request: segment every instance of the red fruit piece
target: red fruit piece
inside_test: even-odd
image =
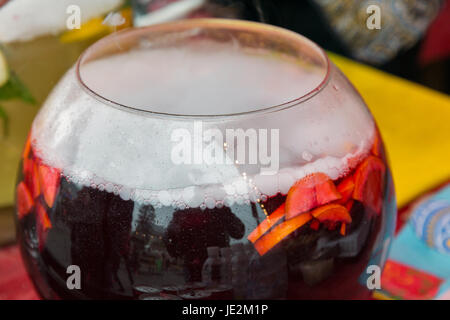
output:
[[[378,214],[381,214],[382,202],[382,190],[384,186],[385,166],[379,158],[372,156],[368,156],[360,165],[357,169],[355,175],[355,188],[353,194],[353,199],[360,201]]]
[[[31,148],[31,131],[28,135],[22,155],[23,159],[27,159],[29,155]]]
[[[325,221],[325,223],[324,223],[327,228],[327,229],[331,231],[336,229],[337,223],[333,221]]]
[[[40,188],[44,196],[45,201],[50,209],[52,208],[59,188],[60,178],[60,171],[54,168],[51,168],[45,165],[40,165],[38,170],[39,174]]]
[[[374,142],[371,149],[371,153],[375,156],[378,157],[382,157],[383,150],[383,146],[381,137],[378,130],[376,130],[374,140]]]
[[[284,216],[285,212],[285,204],[283,203],[282,205],[273,212],[263,221],[253,230],[247,238],[247,239],[253,243],[259,238],[273,226]]]
[[[40,194],[41,193],[40,188],[39,174],[38,167],[38,166],[35,162],[33,165],[32,184],[32,191],[33,197],[34,199],[38,197]]]
[[[44,207],[39,203],[37,205],[37,210],[36,208],[38,222],[42,229],[46,231],[51,228],[52,228],[52,225],[47,213]]]
[[[315,219],[312,222],[311,220],[310,227],[310,228],[317,231],[319,229],[320,225],[320,224],[319,220]]]
[[[47,213],[44,207],[39,203],[38,203],[36,207],[37,226],[37,230],[39,243],[39,249],[41,252],[43,248],[47,238],[48,230],[52,228],[52,225]]]
[[[345,204],[345,206],[348,211],[349,212],[350,212],[352,207],[353,207],[354,201],[355,200],[351,199]]]
[[[342,198],[337,202],[340,204],[345,204],[352,196],[354,188],[354,176],[350,176],[346,178],[337,186],[337,191],[341,194]]]
[[[29,188],[30,191],[33,199],[37,198],[40,194],[40,186],[38,170],[38,166],[32,158],[28,158],[23,160],[23,166],[24,180]]]
[[[23,166],[22,171],[25,176],[29,175],[32,172],[33,160],[28,158],[25,158],[23,161]]]
[[[261,256],[265,254],[277,244],[290,234],[311,220],[313,218],[309,212],[306,212],[299,215],[292,219],[287,220],[273,228],[270,232],[263,236],[254,243],[255,248]]]
[[[340,234],[343,236],[345,236],[346,232],[346,225],[347,224],[343,223],[342,222],[340,230]]]
[[[309,186],[304,185],[302,179],[292,186],[289,191],[286,200],[286,219],[290,219],[302,213],[310,210],[317,205],[317,200],[315,194],[315,189],[313,185]]]
[[[286,201],[286,219],[290,219],[304,212],[306,212],[316,207],[341,198],[340,194],[337,190],[332,180],[325,174],[320,172],[318,173],[311,174],[297,181],[289,190]]]
[[[337,204],[328,204],[315,209],[311,212],[312,216],[321,222],[330,222],[334,223],[338,222],[351,223],[352,219],[348,211],[344,206]]]
[[[18,184],[16,189],[17,205],[17,210],[19,218],[20,219],[22,218],[29,213],[34,204],[32,196],[28,188],[24,182],[23,181]]]

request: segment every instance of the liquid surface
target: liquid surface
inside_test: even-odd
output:
[[[184,46],[170,48],[133,50],[123,54],[118,54],[83,64],[80,72],[81,78],[90,89],[112,101],[131,107],[155,112],[194,115],[202,115],[240,113],[278,105],[298,98],[315,89],[322,81],[327,70],[316,67],[305,69],[293,59],[281,59],[266,51],[245,52],[237,45],[221,44],[205,40],[197,40]],[[123,89],[127,87],[127,94],[123,94]]]

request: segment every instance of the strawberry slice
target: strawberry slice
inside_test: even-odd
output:
[[[39,165],[39,174],[40,188],[44,196],[45,201],[50,209],[52,208],[59,188],[60,178],[60,171],[54,168],[49,167],[45,165]]]
[[[286,201],[286,219],[290,219],[304,212],[306,212],[316,207],[341,198],[340,194],[337,190],[332,180],[325,174],[320,172],[318,173],[311,174],[297,181],[289,190]]]
[[[330,222],[334,223],[338,222],[351,223],[352,219],[347,209],[343,206],[339,204],[328,204],[314,209],[311,213],[312,216],[321,222]]]
[[[343,204],[347,203],[352,196],[354,188],[354,176],[350,176],[346,178],[337,186],[337,191],[341,194],[342,198],[338,201],[339,204]]]
[[[41,252],[43,248],[47,238],[48,230],[52,228],[52,225],[47,213],[44,207],[39,203],[38,203],[36,207],[37,226],[37,230],[39,243],[39,249]]]
[[[40,194],[40,186],[38,170],[38,166],[32,158],[27,158],[23,160],[23,166],[24,180],[30,191],[33,198],[33,199],[37,198]]]
[[[24,182],[23,181],[18,184],[16,188],[17,206],[17,210],[19,218],[20,219],[22,218],[29,213],[34,204],[32,196],[28,188]]]
[[[355,188],[353,194],[353,199],[360,201],[378,214],[381,214],[382,204],[382,190],[384,186],[385,166],[379,158],[372,156],[368,156],[360,165],[357,169],[355,175]]]
[[[254,243],[255,248],[261,256],[265,254],[277,244],[290,234],[311,220],[313,218],[309,212],[305,212],[292,219],[287,220],[273,228],[271,231],[259,239]]]
[[[282,205],[273,212],[263,221],[253,230],[247,238],[247,239],[253,243],[259,238],[273,226],[284,216],[285,212],[285,204],[283,203]]]

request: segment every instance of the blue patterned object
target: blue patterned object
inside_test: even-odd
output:
[[[414,211],[410,221],[417,236],[429,246],[445,254],[450,254],[450,187],[446,187],[434,196],[417,207]]]

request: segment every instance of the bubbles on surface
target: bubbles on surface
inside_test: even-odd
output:
[[[309,152],[306,150],[302,152],[302,157],[304,160],[309,162],[310,161],[313,159],[313,155]]]

